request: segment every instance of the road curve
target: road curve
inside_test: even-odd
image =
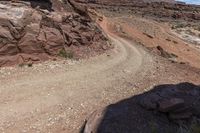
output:
[[[86,117],[95,109],[129,96],[134,94],[128,83],[137,72],[146,73],[142,68],[144,64],[151,64],[152,58],[145,50],[131,42],[112,34],[109,37],[114,45],[116,47],[108,53],[69,65],[57,62],[56,67],[43,72],[42,65],[36,69],[32,68],[17,68],[5,76],[0,76],[0,107],[1,105],[0,114],[0,132],[77,132]],[[22,70],[26,69],[26,71]]]

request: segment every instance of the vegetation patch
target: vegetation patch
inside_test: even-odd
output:
[[[17,66],[21,67],[32,67],[33,65],[33,63],[22,63]]]
[[[73,59],[74,57],[74,52],[70,50],[66,51],[65,49],[61,49],[58,54],[58,56],[68,59]]]
[[[194,133],[200,133],[200,124],[193,124],[191,127],[191,132]]]

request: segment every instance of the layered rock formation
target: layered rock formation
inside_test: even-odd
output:
[[[37,1],[22,1],[17,3],[3,2],[0,3],[0,66],[11,65],[32,62],[37,62],[46,60],[59,55],[66,57],[69,51],[74,56],[79,57],[88,56],[92,54],[98,53],[103,51],[102,47],[107,48],[106,39],[98,28],[91,20],[88,16],[82,14],[74,9],[75,7],[66,1],[58,1],[44,1],[43,2]]]

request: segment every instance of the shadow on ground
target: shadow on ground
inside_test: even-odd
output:
[[[195,85],[191,83],[182,83],[178,84],[169,84],[156,86],[151,90],[142,94],[126,99],[114,104],[110,105],[105,108],[101,110],[95,111],[87,120],[81,132],[86,133],[200,133],[200,86]]]

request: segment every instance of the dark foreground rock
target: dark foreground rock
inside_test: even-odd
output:
[[[107,47],[106,39],[99,29],[92,21],[89,16],[85,16],[81,14],[74,9],[75,5],[71,6],[67,1],[63,1],[50,0],[52,1],[47,0],[45,1],[31,1],[31,3],[27,1],[19,1],[16,3],[5,2],[0,2],[0,66],[19,64],[29,62],[34,62],[46,60],[56,56],[68,57],[68,53],[74,54],[72,56],[82,57],[87,56],[91,54],[100,53],[104,50],[102,47]]]
[[[82,131],[84,133],[199,133],[200,131],[200,86],[197,86],[190,83],[182,83],[175,85],[162,85],[154,87],[152,90],[143,94],[124,100],[112,105],[110,105],[102,110],[94,112],[87,120]]]

